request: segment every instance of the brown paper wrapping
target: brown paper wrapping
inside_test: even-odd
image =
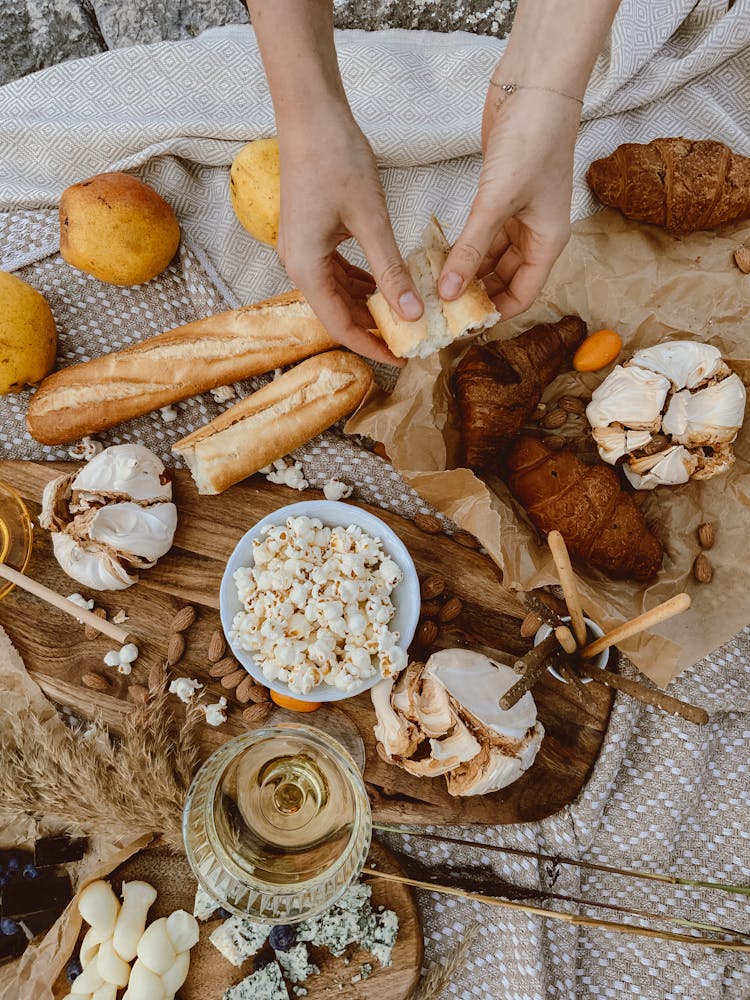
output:
[[[74,898],[61,916],[45,935],[29,945],[21,958],[0,970],[0,1000],[54,1000],[53,985],[67,963],[74,949],[82,922]],[[0,727],[6,714],[15,716],[22,720],[33,712],[50,726],[65,725],[56,710],[27,672],[21,658],[0,626]],[[98,838],[91,838],[90,848],[82,862],[76,866],[67,866],[77,892],[91,881],[109,874],[124,861],[150,842],[152,834],[138,836],[134,834],[116,842],[108,842]],[[0,811],[0,847],[32,848],[37,836],[62,832],[44,824],[38,824],[24,815],[11,814]]]
[[[575,224],[569,244],[557,262],[539,299],[524,315],[494,328],[486,339],[510,337],[540,322],[555,321],[568,313],[582,316],[591,332],[604,327],[618,330],[624,341],[623,359],[640,347],[685,336],[707,341],[718,347],[748,385],[750,375],[750,309],[750,276],[742,274],[733,262],[733,250],[750,239],[750,224],[676,239],[655,228],[633,224],[611,209]],[[689,612],[620,645],[636,666],[661,686],[727,640],[750,620],[750,562],[744,558],[750,514],[750,420],[735,442],[737,461],[729,473],[711,480],[636,494],[647,519],[666,548],[665,562],[656,582],[640,586],[631,581],[611,581],[594,570],[579,572],[583,607],[606,630],[685,589],[694,601]],[[426,500],[480,540],[502,570],[506,587],[526,590],[557,582],[553,561],[500,479],[480,480],[471,471],[455,467],[459,436],[449,383],[452,371],[469,344],[464,340],[425,360],[410,360],[390,397],[376,390],[346,428],[382,442],[396,469]],[[696,584],[690,571],[698,549],[695,529],[704,520],[716,524],[716,543],[709,556],[715,571],[711,585]],[[592,391],[612,368],[598,373],[564,373],[548,389],[543,399]]]

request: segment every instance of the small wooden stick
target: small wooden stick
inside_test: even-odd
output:
[[[543,673],[554,659],[555,650],[559,648],[555,635],[552,633],[522,658],[516,660],[513,670],[523,676],[500,698],[499,704],[502,709],[507,710],[513,707]]]
[[[574,637],[569,628],[565,625],[561,625],[554,630],[554,634],[563,650],[570,655],[574,654],[578,648]]]
[[[663,622],[685,611],[690,607],[691,599],[687,593],[681,593],[631,620],[616,627],[608,633],[585,646],[581,652],[581,656],[588,659],[597,655],[607,648]]]
[[[557,667],[557,669],[561,675],[571,687],[575,696],[579,701],[584,702],[588,701],[590,696],[585,686],[577,675],[571,665],[563,660]]]
[[[579,646],[585,645],[587,636],[586,627],[580,601],[574,572],[570,561],[570,557],[563,537],[559,531],[554,530],[549,532],[547,540],[559,575],[560,583],[571,620],[572,631]]]
[[[81,607],[56,592],[5,564],[0,562],[0,577],[12,583],[78,620],[82,624],[89,625],[121,645],[127,643],[129,634],[126,630],[117,626]]]
[[[585,661],[578,664],[581,672],[606,686],[622,691],[637,700],[657,707],[670,714],[677,715],[697,725],[705,725],[709,718],[708,713],[703,709],[673,697],[659,690],[653,689],[638,681],[594,667]]]

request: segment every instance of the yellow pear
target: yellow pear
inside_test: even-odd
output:
[[[230,172],[230,193],[232,205],[239,222],[255,239],[272,246],[277,246],[280,208],[280,178],[278,139],[274,137],[252,141],[243,147],[233,161]]]
[[[55,363],[57,339],[55,322],[47,301],[38,291],[21,279],[7,272],[0,271],[0,395],[21,390],[25,385],[37,383],[51,371]]]
[[[156,191],[135,177],[119,172],[99,174],[69,187],[63,192],[60,203],[60,247],[62,256],[69,264],[107,283],[126,286],[146,282],[165,269],[176,253],[180,239],[180,228],[172,208]]]

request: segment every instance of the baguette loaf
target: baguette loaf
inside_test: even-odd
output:
[[[421,319],[411,322],[402,320],[391,308],[384,296],[378,291],[368,299],[368,307],[376,323],[377,331],[396,357],[426,357],[465,335],[494,326],[501,319],[480,280],[472,280],[458,300],[442,301],[437,293],[437,283],[450,250],[449,245],[437,220],[434,216],[423,234],[423,247],[410,253],[405,262],[424,304],[424,311]]]
[[[29,404],[27,427],[34,438],[44,444],[58,444],[100,431],[204,391],[290,364],[335,346],[301,294],[293,291],[280,296],[202,319],[166,332],[133,346],[54,373],[43,381]]]
[[[342,351],[331,351],[302,362],[198,430],[173,445],[171,450],[184,459],[192,474],[200,494],[217,494],[302,445],[355,409],[363,399],[372,382],[372,370],[359,356]]]

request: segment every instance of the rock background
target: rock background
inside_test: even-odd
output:
[[[231,23],[248,23],[248,15],[242,0],[153,0],[149,4],[136,0],[0,0],[0,84],[62,61],[91,55],[109,49],[196,36],[205,29]],[[505,37],[510,28],[517,0],[335,0],[337,27],[373,30],[390,27],[448,32],[462,30]]]

